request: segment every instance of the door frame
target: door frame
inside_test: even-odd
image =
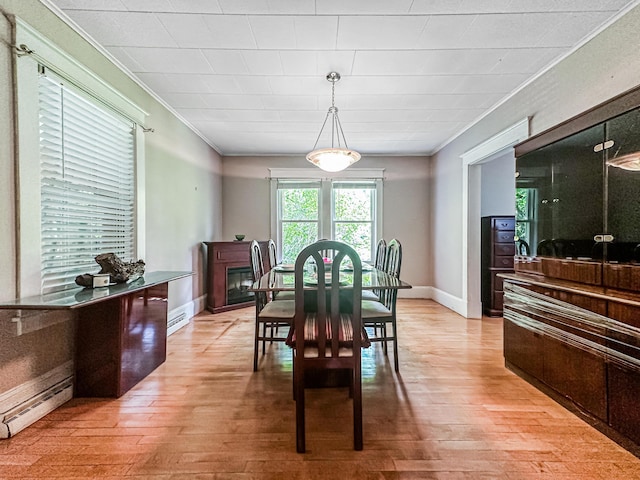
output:
[[[530,117],[527,117],[486,140],[478,145],[462,154],[462,254],[462,286],[463,314],[466,318],[482,318],[481,287],[481,260],[480,227],[481,208],[480,204],[481,194],[481,170],[480,165],[505,154],[517,144],[529,138],[530,125]]]

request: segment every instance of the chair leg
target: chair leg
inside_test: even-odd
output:
[[[381,324],[381,328],[383,341],[383,350],[385,355],[388,355],[388,342],[387,337],[388,339],[387,332],[387,326],[386,322],[382,322]]]
[[[259,339],[258,341],[259,335],[259,327],[260,325],[257,318],[256,319],[255,323],[254,344],[254,349],[253,370],[254,372],[258,370],[258,357]]]
[[[352,399],[354,398],[354,374],[352,369],[351,371],[349,387],[349,398]]]
[[[291,348],[292,354],[292,390],[293,400],[296,401],[296,367],[295,350]]]
[[[296,449],[298,453],[305,453],[306,449],[305,440],[305,402],[304,379],[302,372],[303,369],[298,365],[294,382],[295,383],[296,399]]]
[[[361,373],[361,368],[355,367],[353,373],[352,378],[354,394],[353,395],[353,409],[354,431],[354,450],[359,451],[363,449],[363,432],[362,409],[362,396]]]
[[[392,321],[393,337],[394,360],[394,365],[396,374],[399,371],[398,347],[398,338],[397,334],[396,321],[395,316]]]
[[[265,355],[266,351],[266,347],[267,329],[267,322],[264,322],[263,325],[262,345],[262,355]]]

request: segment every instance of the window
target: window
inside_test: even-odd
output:
[[[369,261],[373,259],[372,254],[375,247],[375,233],[374,229],[376,208],[375,209],[376,191],[374,182],[333,182],[332,187],[332,225],[333,238],[351,245],[358,253],[362,260]]]
[[[17,159],[16,177],[17,213],[19,224],[17,231],[17,296],[21,297],[51,292],[74,286],[76,274],[97,272],[99,268],[93,258],[99,253],[113,252],[126,261],[145,257],[144,143],[142,139],[147,112],[26,23],[15,17],[15,44],[27,46],[28,53],[17,56],[15,64]]]
[[[322,238],[329,238],[344,242],[354,247],[364,261],[371,261],[374,257],[376,242],[381,236],[379,229],[381,222],[380,215],[381,179],[367,180],[338,180],[324,179],[312,180],[278,179],[274,181],[275,188],[273,191],[275,199],[271,206],[276,213],[274,220],[275,235],[272,234],[282,254],[282,263],[293,263],[299,253],[305,246]]]
[[[63,80],[41,67],[38,89],[41,203],[41,292],[48,293],[75,285],[75,276],[89,272],[96,272],[95,256],[101,253],[114,253],[127,262],[135,256],[134,197],[134,124],[66,85]]]
[[[284,182],[278,186],[278,200],[279,236],[283,263],[293,263],[298,253],[306,246],[318,240],[320,223],[320,182],[300,183],[290,183]]]
[[[522,240],[530,247],[530,253],[534,253],[531,249],[537,244],[537,239],[533,237],[533,232],[530,225],[535,218],[536,196],[536,189],[532,188],[516,188],[516,228],[515,235],[517,239]]]

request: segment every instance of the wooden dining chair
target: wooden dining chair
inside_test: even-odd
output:
[[[277,259],[277,252],[276,245],[273,239],[269,239],[268,242],[268,250],[269,268],[272,269],[279,263]]]
[[[382,270],[384,270],[386,259],[386,251],[387,247],[385,239],[380,239],[377,245],[375,258],[374,263],[375,268]],[[379,301],[379,291],[367,290],[363,290],[362,295],[362,300],[370,300]]]
[[[296,446],[299,453],[305,453],[305,378],[311,370],[345,369],[351,372],[350,393],[353,399],[353,430],[355,450],[363,450],[361,368],[361,348],[369,346],[369,341],[362,326],[361,313],[362,270],[360,258],[353,248],[343,243],[334,241],[319,241],[304,248],[295,261],[295,306],[294,329],[287,343],[294,349],[294,396],[296,403]],[[316,265],[322,265],[326,251],[331,251],[333,262],[331,268],[326,270],[316,270],[315,278],[305,271],[308,260],[313,259]],[[353,270],[347,286],[341,281],[340,265],[345,256],[352,262]],[[314,309],[309,308],[309,293],[315,294]],[[310,286],[317,286],[315,292],[306,289]]]
[[[269,268],[272,269],[276,268],[279,264],[277,250],[276,245],[273,239],[269,239],[268,244],[268,252]],[[288,291],[274,292],[271,292],[271,296],[272,300],[294,300],[294,293]]]
[[[369,339],[373,342],[382,342],[384,353],[388,355],[388,342],[393,342],[394,358],[394,368],[397,373],[399,369],[396,312],[397,289],[381,289],[379,292],[379,301],[367,300],[362,300],[362,314],[363,324],[365,328],[369,327],[373,328],[374,335]],[[387,246],[384,272],[399,279],[402,261],[402,247],[400,242],[396,239],[392,239]]]
[[[260,342],[262,342],[262,354],[266,354],[266,342],[286,342],[287,336],[278,336],[280,327],[290,327],[286,331],[287,333],[292,326],[294,313],[294,300],[287,300],[269,301],[270,299],[266,292],[255,292],[255,305],[256,309],[255,318],[254,349],[254,358],[253,367],[254,371],[258,371],[258,351]],[[255,239],[250,243],[250,259],[253,281],[255,282],[264,275],[264,269],[262,255],[259,244]]]

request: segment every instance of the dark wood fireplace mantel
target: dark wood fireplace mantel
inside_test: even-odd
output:
[[[250,241],[229,241],[227,242],[203,242],[207,247],[207,309],[214,313],[250,306],[254,302],[252,292],[247,292],[247,301],[230,298],[230,292],[237,292],[237,285],[231,285],[229,281],[230,273],[232,274],[231,282],[233,282],[233,274],[239,275],[240,269],[246,269],[250,279]],[[268,241],[259,241],[262,252],[265,270],[269,270],[267,249]]]

